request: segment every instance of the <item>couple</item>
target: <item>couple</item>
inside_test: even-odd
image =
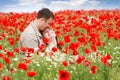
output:
[[[36,50],[37,50],[40,45],[44,44],[44,42],[42,40],[43,37],[47,38],[49,41],[48,45],[52,48],[53,47],[57,47],[57,44],[55,32],[50,28],[50,24],[54,19],[54,15],[52,11],[51,12],[48,8],[44,8],[40,10],[37,15],[36,19],[29,24],[28,26],[23,32],[20,37],[20,41],[19,46],[21,47],[23,46],[28,48],[32,48]]]

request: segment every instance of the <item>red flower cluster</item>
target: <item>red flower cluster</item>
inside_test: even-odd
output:
[[[49,39],[45,38],[42,38],[42,41],[46,44],[50,43],[49,42]]]
[[[27,74],[28,77],[32,77],[36,76],[36,71],[28,71]]]
[[[18,69],[27,70],[28,68],[26,64],[22,62],[19,62],[18,67]]]
[[[59,50],[55,47],[53,47],[52,50],[53,52],[57,52]]]
[[[79,64],[83,63],[84,66],[89,66],[92,74],[96,74],[97,70],[97,66],[90,66],[92,65],[92,61],[89,60],[87,56],[91,55],[93,51],[94,52],[97,52],[98,49],[102,49],[98,47],[100,47],[104,46],[110,39],[113,39],[113,42],[120,39],[120,15],[120,10],[104,10],[100,11],[94,10],[87,11],[87,14],[90,14],[88,15],[86,15],[86,11],[83,10],[79,11],[68,10],[64,11],[60,11],[55,13],[55,20],[51,25],[52,29],[53,27],[57,36],[57,37],[61,40],[57,43],[64,48],[63,51],[63,53],[67,54],[71,54],[71,52],[73,57],[79,56],[78,57],[76,60],[76,63]],[[18,48],[14,48],[16,45],[17,41],[19,41],[20,32],[22,32],[31,21],[34,20],[37,13],[28,14],[24,13],[19,14],[17,13],[0,13],[0,28],[2,33],[0,35],[0,45],[0,50],[5,52],[5,55],[4,53],[0,53],[0,60],[2,59],[5,63],[6,64],[0,63],[0,69],[4,69],[4,66],[9,65],[10,65],[12,60],[11,58],[14,58],[15,54],[20,52]],[[19,62],[17,67],[19,68],[17,69],[21,69],[26,71],[28,72],[25,74],[29,77],[33,77],[36,76],[36,71],[27,71],[28,70],[27,64],[31,63],[30,62],[30,60],[25,59],[26,63],[22,62]],[[108,54],[104,56],[102,55],[98,54],[97,53],[97,58],[100,55],[101,63],[105,64],[105,65],[109,66],[113,65],[108,61],[112,59],[112,55]],[[69,80],[70,76],[70,73],[66,71],[63,70],[59,70],[59,80]],[[45,47],[46,49],[46,44],[48,44],[49,40],[46,38],[44,38],[42,39],[45,44],[40,45],[39,48],[38,52],[40,51],[44,51]],[[26,48],[25,46],[22,46],[20,50],[26,53],[27,51],[29,56],[31,54],[29,53],[34,53],[34,49],[30,48]],[[11,77],[9,76],[4,76],[3,75],[2,80],[11,80]],[[56,48],[52,48],[51,56],[52,54],[53,56],[53,52],[57,52],[59,50]],[[68,66],[68,62],[67,61],[63,61],[62,63],[65,67]],[[11,49],[12,46],[14,49],[13,53],[12,50],[10,51],[7,50],[6,45]],[[74,65],[75,62],[71,60],[69,65],[72,64]],[[83,57],[81,51],[84,51],[85,55]],[[11,73],[13,72],[13,68],[10,68]],[[8,43],[4,45],[4,41]],[[103,13],[104,11],[104,14],[100,14]],[[101,38],[105,37],[104,38],[104,39]],[[17,36],[15,37],[12,36]],[[10,48],[9,46],[10,44]]]
[[[112,59],[110,58],[112,58],[110,54],[105,55],[107,56],[102,56],[101,61],[102,63],[107,65],[110,66],[112,65],[107,61]]]
[[[2,80],[12,80],[10,76],[3,76]]]
[[[63,61],[62,64],[62,66],[63,64],[66,68],[68,65],[67,61]]]
[[[63,70],[59,70],[59,80],[69,80],[70,77],[70,73],[66,71]]]
[[[5,65],[0,63],[0,70],[4,67],[4,66]]]
[[[95,66],[91,66],[91,72],[92,74],[96,74],[97,70],[97,67]]]
[[[86,58],[83,56],[79,56],[76,61],[78,64],[82,63],[82,61]]]

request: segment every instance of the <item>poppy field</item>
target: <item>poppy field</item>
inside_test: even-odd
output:
[[[26,53],[24,59],[20,58],[24,55],[20,55],[20,51],[18,45],[19,39],[21,34],[24,30],[29,24],[30,22],[36,18],[37,12],[29,13],[13,13],[15,12],[4,13],[0,12],[0,80],[120,80],[120,76],[119,78],[120,72],[120,12],[119,8],[114,10],[66,10],[55,12],[54,11],[55,16],[54,20],[55,21],[50,24],[52,29],[54,30],[57,36],[58,40],[58,44],[61,46],[62,50],[59,51],[57,48],[52,48],[51,52],[49,53],[45,52],[41,52],[41,48],[42,49],[46,47],[45,45],[39,46],[39,51],[35,51],[34,49],[23,46],[21,48],[22,51]],[[43,39],[44,43],[48,40]],[[58,53],[56,54],[53,53]]]

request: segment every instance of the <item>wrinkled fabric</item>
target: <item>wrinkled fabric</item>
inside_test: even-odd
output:
[[[34,21],[33,20],[23,32],[20,37],[20,41],[19,44],[20,48],[22,46],[29,48],[38,48],[39,45],[43,44],[43,42],[41,38],[42,38],[42,36],[38,30],[36,29]]]

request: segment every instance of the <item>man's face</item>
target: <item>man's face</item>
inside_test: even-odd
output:
[[[46,27],[50,26],[50,24],[53,20],[53,18],[48,18],[50,19],[46,20],[43,18],[43,20],[41,24],[42,24],[40,28],[40,30],[44,30]]]

